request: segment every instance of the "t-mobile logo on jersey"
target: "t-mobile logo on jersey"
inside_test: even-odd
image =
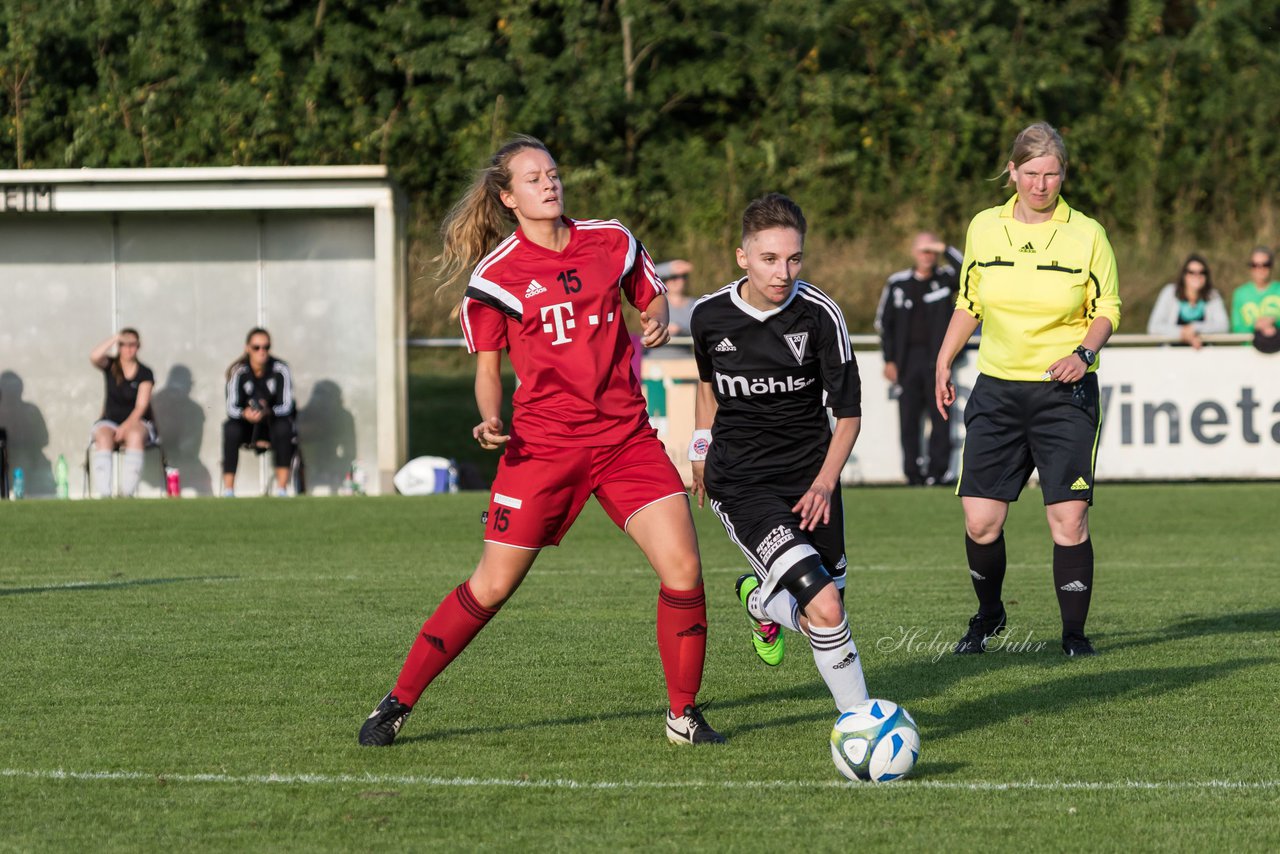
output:
[[[553,346],[569,343],[572,339],[566,336],[566,332],[575,328],[576,323],[573,317],[573,307],[571,302],[562,302],[541,307],[541,318],[544,322],[542,328],[545,333],[554,333],[556,337],[551,342]],[[547,323],[549,314],[553,320]]]
[[[545,306],[541,310],[541,318],[544,322],[542,328],[544,332],[549,334],[554,333],[556,337],[551,341],[552,345],[558,345],[571,342],[566,332],[575,328],[576,324],[573,314],[573,305],[569,301]],[[615,312],[607,312],[603,316],[596,314],[587,315],[587,323],[593,327],[603,324],[613,324],[615,317]]]

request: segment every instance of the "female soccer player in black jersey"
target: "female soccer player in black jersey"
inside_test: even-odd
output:
[[[693,486],[701,504],[707,495],[732,540],[741,548],[754,572],[738,579],[737,593],[750,618],[756,652],[770,666],[781,662],[784,640],[779,625],[807,634],[818,669],[841,712],[867,699],[867,689],[841,598],[846,564],[839,476],[860,430],[860,379],[842,313],[834,301],[816,287],[799,279],[806,222],[801,209],[790,199],[774,192],[750,203],[743,216],[742,244],[735,254],[746,275],[701,299],[694,307],[691,326],[700,381],[696,399]],[[828,421],[828,406],[836,419],[834,433]]]
[[[121,494],[132,497],[141,478],[144,460],[144,448],[157,442],[157,436],[151,404],[155,380],[153,371],[137,359],[141,338],[135,329],[125,328],[104,340],[92,350],[89,360],[104,375],[105,397],[102,413],[92,427],[91,488],[96,498],[109,497],[111,490],[113,452],[118,447],[124,447],[124,453],[121,465]],[[114,346],[117,352],[114,356],[108,354]]]

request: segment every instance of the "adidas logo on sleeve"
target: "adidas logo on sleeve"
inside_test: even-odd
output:
[[[736,352],[737,349],[726,336],[714,349],[715,352]]]

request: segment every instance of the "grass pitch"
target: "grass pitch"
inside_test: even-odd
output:
[[[678,749],[663,738],[664,689],[652,632],[657,583],[638,552],[593,504],[559,549],[547,549],[520,592],[423,698],[394,748],[357,748],[357,726],[392,682],[416,629],[442,596],[468,574],[479,551],[484,494],[422,498],[10,503],[0,511],[0,850],[579,850],[716,851],[780,847],[785,850],[1275,850],[1280,847],[1280,741],[1274,725],[1280,669],[1273,485],[1103,486],[1092,518],[1098,566],[1090,632],[1101,657],[1066,661],[1059,651],[1048,536],[1037,492],[1014,506],[1008,531],[1010,644],[981,658],[947,655],[975,605],[965,569],[958,501],[941,490],[847,489],[851,623],[873,695],[901,702],[921,724],[923,755],[912,780],[881,786],[846,784],[830,764],[826,736],[836,715],[802,638],[790,636],[786,663],[772,670],[756,662],[732,588],[743,561],[708,511],[698,513],[710,610],[710,639],[703,693],[708,719],[731,739],[723,748]]]

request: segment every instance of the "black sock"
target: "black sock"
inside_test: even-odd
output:
[[[1091,598],[1094,570],[1094,558],[1091,540],[1087,538],[1083,543],[1073,546],[1054,545],[1053,562],[1054,583],[1061,613],[1064,635],[1069,633],[1083,635]]]
[[[965,541],[966,551],[972,582],[979,601],[979,612],[983,617],[996,616],[1002,609],[1001,592],[1007,564],[1004,535],[1002,531],[996,540],[988,544],[980,544],[971,539],[966,533]]]

